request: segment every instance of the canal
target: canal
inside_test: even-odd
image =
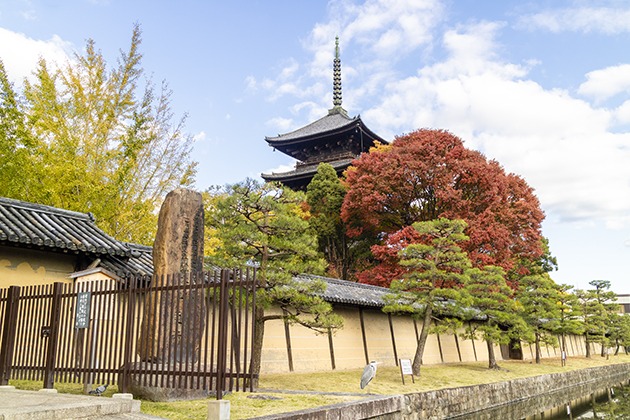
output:
[[[562,420],[567,419],[571,420],[592,419],[630,419],[630,385],[627,383],[607,389],[601,390],[593,394],[570,401],[560,406],[541,411],[540,407],[548,407],[547,402],[558,398],[558,394],[552,392],[542,396],[521,401],[511,404],[477,412],[458,416],[451,418],[466,420],[492,420],[499,419],[510,420],[514,419],[537,420]]]

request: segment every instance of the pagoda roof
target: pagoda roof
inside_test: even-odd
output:
[[[295,170],[282,173],[260,174],[267,181],[279,181],[292,189],[304,189],[315,174],[319,163],[330,163],[339,174],[349,166],[352,161],[363,153],[367,152],[377,143],[388,144],[388,142],[369,129],[363,122],[360,116],[349,117],[347,112],[342,106],[341,71],[341,64],[339,50],[339,40],[336,36],[335,43],[335,57],[333,61],[333,106],[325,116],[305,126],[290,132],[272,137],[266,136],[265,139],[269,146],[295,159],[299,162],[296,166]]]
[[[288,141],[301,140],[307,138],[312,138],[321,137],[336,131],[343,131],[349,127],[353,127],[360,118],[359,116],[351,118],[341,113],[335,113],[333,114],[329,114],[324,117],[294,131],[273,137],[265,137],[265,140],[271,145]]]
[[[264,137],[270,146],[277,147],[285,144],[303,142],[330,136],[348,131],[352,129],[359,128],[366,134],[374,140],[387,144],[388,142],[384,140],[367,128],[359,116],[351,118],[342,111],[337,112],[332,112],[316,121],[294,131],[273,137]]]
[[[353,163],[354,158],[346,158],[328,162],[319,162],[315,164],[307,165],[298,165],[293,171],[265,174],[261,175],[264,180],[268,182],[275,181],[281,182],[286,185],[292,188],[298,188],[306,186],[317,172],[319,163],[328,163],[339,173],[340,173]]]

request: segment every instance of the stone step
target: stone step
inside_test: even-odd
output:
[[[157,419],[159,418],[140,413],[140,401],[132,399],[131,394],[115,394],[113,398],[68,394],[60,394],[53,390],[30,391],[18,390],[10,386],[0,387],[0,420],[45,420],[78,419]]]

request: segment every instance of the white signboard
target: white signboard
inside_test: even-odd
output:
[[[414,383],[415,383],[415,379],[414,379],[411,361],[410,359],[399,359],[399,363],[401,374],[401,379],[404,386],[405,382],[404,375],[411,375],[412,381]]]
[[[400,363],[401,371],[403,375],[413,375],[412,367],[410,359],[400,359]]]

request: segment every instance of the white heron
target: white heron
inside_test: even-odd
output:
[[[360,384],[361,389],[364,389],[370,382],[375,377],[377,369],[377,365],[381,362],[371,361],[364,369],[361,379]]]

